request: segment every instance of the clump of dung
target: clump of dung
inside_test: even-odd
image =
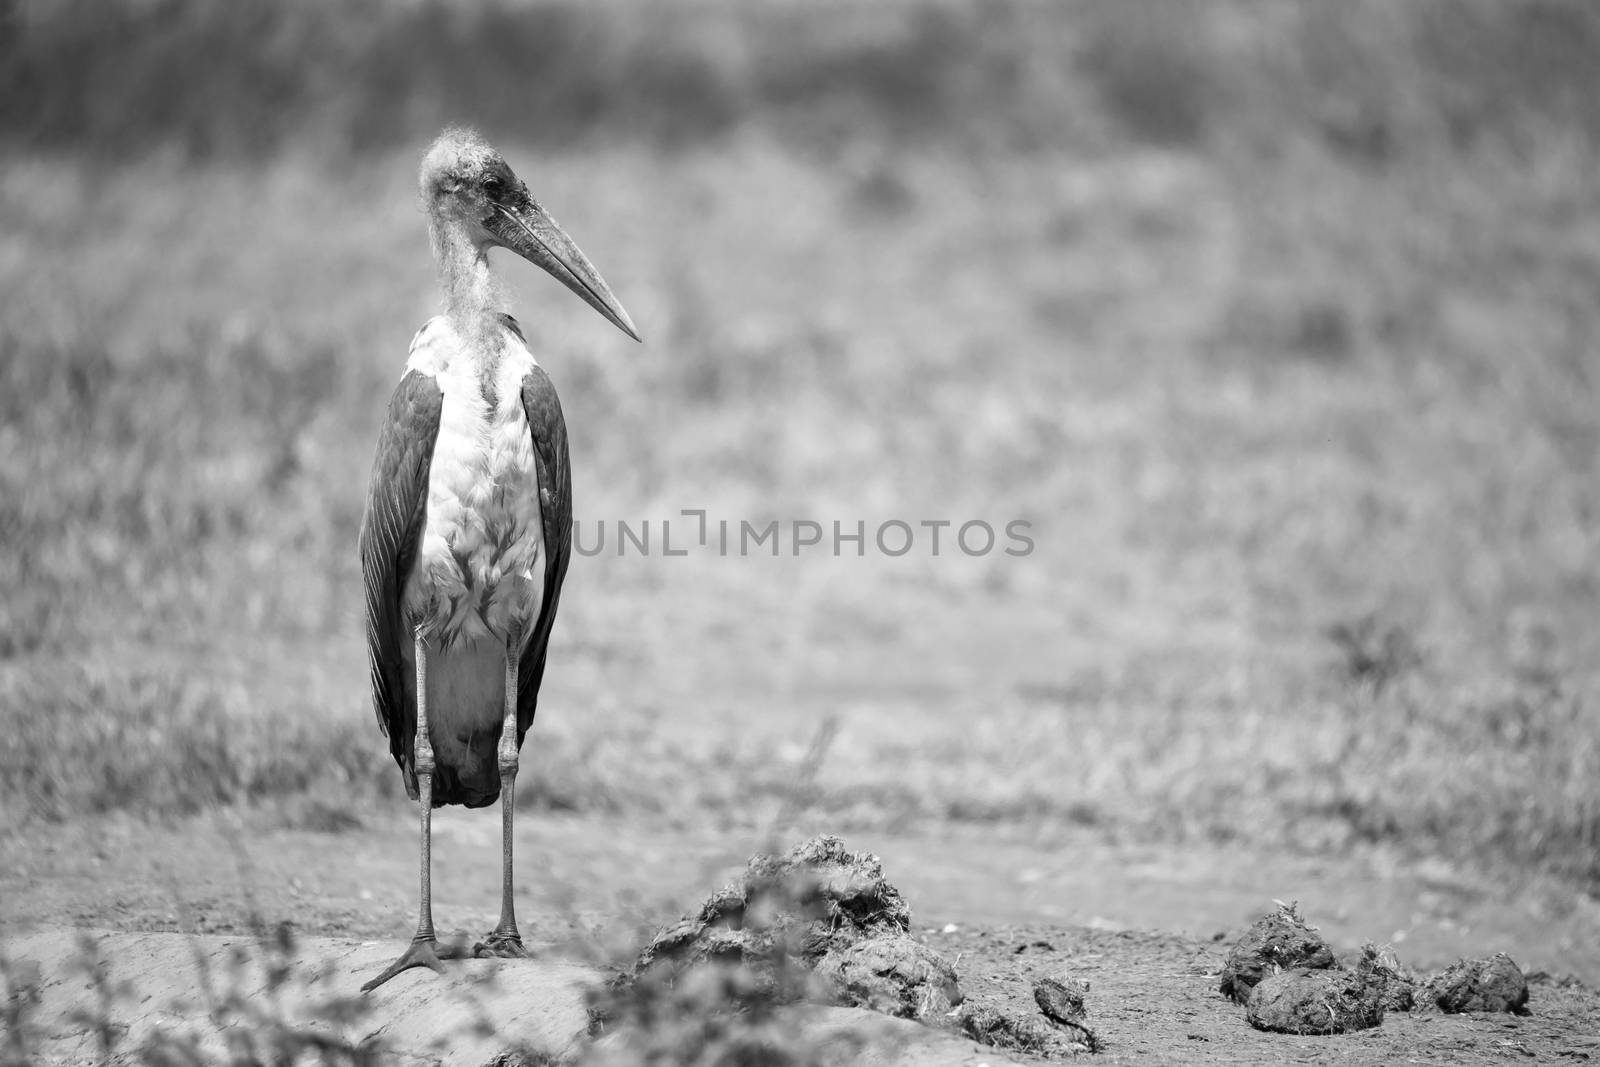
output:
[[[1280,903],[1277,911],[1262,918],[1250,927],[1231,951],[1221,973],[1220,992],[1239,1003],[1247,1003],[1255,985],[1277,972],[1292,969],[1323,969],[1335,967],[1336,961],[1331,949],[1316,930],[1305,923],[1299,914],[1295,903],[1284,905]]]
[[[1296,967],[1264,978],[1253,987],[1247,1003],[1247,1021],[1259,1030],[1302,1035],[1328,1035],[1375,1027],[1382,1021],[1387,983],[1383,977],[1365,969],[1348,970]]]
[[[1042,1013],[1054,1022],[1065,1024],[1075,1024],[1083,1022],[1086,1017],[1085,999],[1089,989],[1088,983],[1069,977],[1055,978],[1047,977],[1037,981],[1034,986],[1034,998]]]
[[[1415,1005],[1417,982],[1415,975],[1401,963],[1392,947],[1387,945],[1380,948],[1370,944],[1363,946],[1363,956],[1357,968],[1364,967],[1376,976],[1382,978],[1386,984],[1383,1002],[1384,1010],[1392,1012],[1410,1012]]]
[[[866,938],[907,934],[911,915],[899,891],[884,878],[881,862],[872,854],[850,852],[838,837],[820,835],[779,856],[761,854],[751,858],[742,877],[711,896],[694,914],[660,931],[642,951],[635,967],[635,976],[710,962],[746,966],[763,986],[794,985],[779,980],[796,965],[808,972],[829,953],[846,949]],[[804,989],[792,988],[792,999],[806,994]]]
[[[760,1064],[775,1067],[821,1067],[842,1062],[849,1049],[805,1031],[802,1017],[785,1011],[772,986],[763,987],[747,968],[707,963],[673,975],[663,970],[637,978],[623,978],[589,995],[590,1037],[595,1039],[580,1058],[585,1067],[637,1067],[642,1064]],[[519,1059],[518,1064],[555,1062]]]
[[[591,1002],[592,1029],[612,1031],[614,1044],[644,1039],[616,1031],[638,1031],[647,1036],[675,1026],[698,1005],[716,1017],[735,1011],[781,1024],[774,1007],[801,999],[869,1008],[892,1015],[957,1028],[981,1043],[1052,1058],[1099,1049],[1082,1004],[1087,986],[1069,980],[1045,979],[1034,990],[1043,1015],[1021,1014],[964,1001],[955,969],[945,958],[910,935],[910,913],[899,891],[884,878],[881,862],[871,854],[850,852],[838,838],[822,835],[780,856],[753,856],[741,878],[715,893],[693,914],[661,930],[641,952],[633,969]]]
[[[817,964],[816,973],[825,994],[835,1003],[851,1006],[863,1006],[887,1014],[911,1019],[934,1020],[946,1015],[964,999],[954,969],[940,954],[905,934],[887,934],[861,940],[844,948],[831,951]]]
[[[1042,1013],[1068,1041],[1089,1051],[1097,1051],[1099,1047],[1098,1037],[1088,1025],[1085,1000],[1090,987],[1087,982],[1064,976],[1060,978],[1043,977],[1034,984],[1034,1000]]]
[[[712,895],[694,914],[659,932],[639,955],[633,978],[672,983],[686,970],[704,964],[736,967],[743,972],[749,995],[779,1002],[804,999],[872,1008],[899,1017],[930,1020],[946,1015],[964,999],[953,967],[940,954],[909,936],[910,912],[898,890],[885,879],[880,860],[872,854],[850,852],[838,837],[824,836],[812,839],[782,855],[753,856],[741,878]]]
[[[1014,1014],[992,1006],[968,1003],[962,1006],[957,1016],[957,1024],[963,1033],[982,1044],[1048,1058],[1060,1058],[1097,1049],[1098,1043],[1086,1028],[1059,1028],[1042,1016]]]
[[[1427,979],[1418,992],[1417,999],[1422,1007],[1432,1007],[1447,1013],[1476,1012],[1503,1012],[1528,1015],[1529,990],[1524,974],[1505,952],[1486,959],[1462,960]]]

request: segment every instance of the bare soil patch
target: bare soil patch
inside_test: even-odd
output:
[[[1429,922],[1422,909],[1409,928],[1430,933],[1403,941],[1393,968],[1427,975],[1464,956],[1484,960],[1505,949],[1527,973],[1529,1015],[1387,1010],[1379,1026],[1354,1033],[1322,1036],[1265,1033],[1251,1027],[1244,1008],[1218,990],[1229,953],[1253,919],[1272,910],[1269,896],[1320,884],[1321,896],[1303,895],[1302,911],[1347,968],[1356,965],[1362,940],[1387,937],[1405,892],[1420,910],[1440,892],[1440,875],[1394,868],[1376,872],[1359,858],[1273,858],[1274,883],[1250,903],[1237,850],[1155,849],[1086,839],[1065,851],[953,829],[936,837],[849,837],[851,848],[883,855],[883,875],[859,881],[841,867],[834,888],[846,898],[870,903],[876,935],[892,935],[954,969],[962,1000],[948,1024],[976,1062],[1043,1061],[1026,1046],[1027,1034],[1049,1032],[1071,1045],[1062,1025],[1077,1022],[1094,1037],[1095,1060],[1114,1063],[1399,1062],[1469,1064],[1526,1055],[1600,1057],[1600,995],[1572,971],[1597,964],[1583,899],[1540,913],[1465,880],[1450,894],[1452,926]],[[410,928],[415,875],[411,826],[398,819],[355,833],[262,832],[225,820],[146,826],[123,821],[45,825],[7,837],[0,883],[6,943],[44,925],[175,931],[187,923],[204,931],[241,933],[260,923],[293,922],[298,937],[365,938],[374,957],[390,955]],[[681,916],[695,916],[709,889],[743,878],[751,848],[714,830],[691,834],[616,821],[546,818],[519,827],[520,895],[530,945],[542,961],[603,959],[625,942],[636,948]],[[441,935],[482,932],[495,918],[494,825],[444,817],[435,855]],[[841,956],[840,976],[893,970],[909,961],[903,953],[893,961]],[[1110,927],[1107,915],[1208,931],[1200,935]],[[976,1044],[972,1030],[1023,1037],[1005,1049]],[[1029,914],[1083,916],[1080,921],[1012,919]]]
[[[1353,1033],[1319,1036],[1260,1032],[1249,1025],[1244,1010],[1216,990],[1227,953],[1227,944],[1153,932],[1113,931],[1031,924],[961,929],[928,933],[928,944],[955,960],[965,991],[1021,1015],[1035,1009],[1032,990],[1041,977],[1068,975],[1091,986],[1084,1006],[1102,1046],[1095,1063],[1381,1063],[1416,1062],[1458,1064],[1503,1063],[1510,1057],[1573,1063],[1600,1056],[1600,993],[1578,982],[1537,974],[1530,977],[1532,1015],[1387,1013],[1379,1026]]]

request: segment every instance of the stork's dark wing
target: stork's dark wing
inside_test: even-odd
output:
[[[545,552],[544,592],[541,609],[530,640],[519,662],[518,745],[533,721],[550,638],[571,551],[572,506],[570,489],[571,475],[566,429],[557,393],[546,372],[536,365],[522,382],[522,401],[531,432],[538,477]]]
[[[379,724],[389,738],[391,751],[403,769],[409,766],[415,731],[415,707],[404,697],[402,643],[412,640],[402,617],[401,602],[405,580],[416,557],[425,516],[429,467],[439,427],[442,394],[435,379],[413,370],[403,378],[391,399],[387,419],[381,429],[360,536],[360,551],[365,590],[369,660],[373,700]]]

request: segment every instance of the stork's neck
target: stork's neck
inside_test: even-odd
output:
[[[470,348],[484,354],[498,351],[499,345],[488,341],[497,335],[499,327],[495,316],[500,304],[498,288],[488,260],[489,246],[476,244],[460,223],[434,221],[430,228],[436,262],[444,291],[446,315],[462,336],[474,341]]]

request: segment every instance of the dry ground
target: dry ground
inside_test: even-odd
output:
[[[1252,847],[1117,843],[1087,829],[1043,839],[1018,832],[956,826],[917,833],[861,832],[850,843],[876,852],[913,907],[919,930],[1047,922],[1110,930],[1168,930],[1202,941],[1229,940],[1276,899],[1304,901],[1305,910],[1336,947],[1352,950],[1365,941],[1390,942],[1417,968],[1438,968],[1461,957],[1510,952],[1525,968],[1600,985],[1600,908],[1556,879],[1495,880],[1439,861],[1417,862],[1377,850],[1321,858]],[[358,832],[332,833],[276,827],[271,820],[209,815],[151,827],[126,817],[13,833],[3,843],[15,862],[0,877],[8,921],[22,925],[247,933],[255,915],[270,925],[288,921],[303,933],[332,937],[395,938],[406,932],[415,910],[415,821],[397,812]],[[752,852],[780,848],[825,827],[803,823],[780,835],[710,828],[675,830],[629,818],[541,814],[524,816],[518,828],[518,906],[532,940],[547,950],[594,935],[610,948],[626,949],[733,876]],[[446,811],[435,814],[436,911],[441,929],[482,934],[492,926],[498,913],[498,820],[489,814]]]
[[[1423,869],[1373,856],[1315,860],[1239,849],[1116,846],[1089,832],[1042,849],[1038,843],[960,830],[922,837],[864,836],[912,904],[916,934],[956,964],[965,994],[1014,1012],[1031,1015],[1033,981],[1063,974],[1090,983],[1089,1020],[1104,1043],[1101,1058],[1114,1063],[1491,1063],[1510,1056],[1587,1058],[1600,1052],[1600,995],[1593,946],[1600,937],[1600,908],[1574,909],[1565,895],[1525,884],[1517,894],[1456,871]],[[405,938],[414,911],[411,819],[382,819],[366,832],[334,834],[278,829],[207,817],[160,829],[114,817],[95,827],[70,827],[5,842],[21,863],[0,876],[0,893],[9,903],[9,937],[71,925],[242,936],[288,921],[304,948],[300,970],[316,970],[317,953],[364,938],[360,958],[369,970]],[[1407,962],[1427,970],[1466,956],[1508,950],[1532,976],[1532,1016],[1390,1014],[1378,1030],[1337,1037],[1296,1037],[1255,1032],[1216,987],[1226,949],[1267,902],[1256,895],[1264,889],[1302,899],[1310,916],[1345,954],[1367,939],[1393,939]],[[519,834],[519,906],[528,943],[541,960],[622,960],[656,925],[693,909],[696,899],[738,873],[744,844],[725,833],[646,830],[628,821],[554,815],[526,820]],[[485,813],[442,813],[435,845],[437,917],[442,935],[482,935],[497,914],[496,821]],[[306,992],[310,1001],[353,990],[366,973],[332,973]],[[140,981],[137,961],[119,957],[115,969],[144,991],[172,986],[171,976]],[[122,1023],[144,1019],[150,1005],[127,1001],[112,1012]],[[407,986],[441,981],[420,971],[396,980],[403,1005]],[[66,956],[76,951],[71,934],[55,939]],[[385,999],[368,1019],[378,1026],[391,1001]],[[986,1059],[975,1046],[967,1063]]]

